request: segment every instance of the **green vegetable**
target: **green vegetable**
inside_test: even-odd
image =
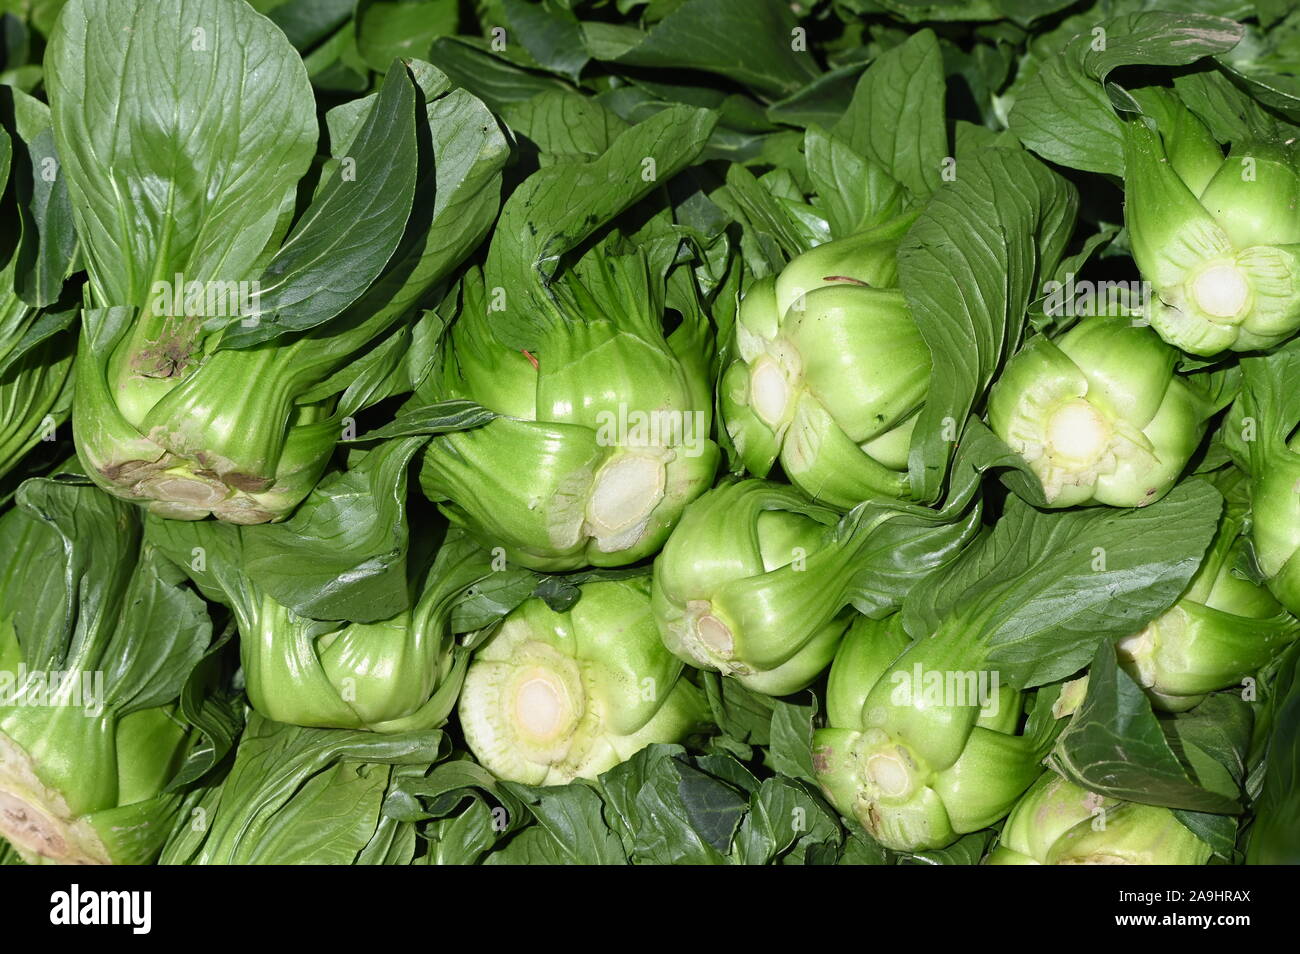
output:
[[[194,739],[177,697],[208,646],[212,628],[202,599],[185,587],[180,571],[143,540],[134,510],[85,484],[42,479],[26,481],[17,493],[17,506],[0,516],[0,552],[14,556],[0,572],[0,831],[28,861],[95,864],[152,862],[160,848],[183,797],[168,785],[187,761]]]
[[[777,278],[754,282],[742,302],[736,325],[738,360],[732,362],[718,388],[727,430],[750,473],[765,478],[778,458],[789,480],[813,498],[844,509],[871,497],[908,497],[907,463],[912,429],[928,388],[931,354],[896,283],[897,269],[894,258],[898,242],[916,216],[903,216],[867,232],[821,245],[792,260]]]
[[[53,439],[56,427],[66,421],[72,402],[73,336],[68,332],[32,341],[25,336],[49,317],[21,301],[14,289],[14,264],[12,260],[0,273],[0,478],[10,472],[26,454],[44,439]]]
[[[470,529],[489,548],[501,546],[511,560],[536,569],[557,570],[628,564],[657,553],[687,503],[708,488],[718,467],[719,451],[710,436],[712,403],[707,378],[713,340],[708,320],[693,297],[677,304],[684,320],[671,334],[666,331],[666,264],[612,240],[588,253],[568,278],[555,284],[535,350],[510,348],[497,337],[481,285],[468,285],[459,320],[452,330],[440,398],[468,398],[504,415],[480,428],[437,436],[429,445],[420,484],[453,521]]]
[[[1267,754],[1267,768],[1261,793],[1255,807],[1257,814],[1251,830],[1247,858],[1248,864],[1295,864],[1300,862],[1300,828],[1297,824],[1297,803],[1300,796],[1300,716],[1300,645],[1296,645],[1282,658],[1269,702],[1272,721]]]
[[[17,130],[13,135],[0,127],[0,191],[18,211],[5,225],[4,265],[0,268],[0,479],[10,472],[41,441],[52,441],[71,411],[75,334],[69,327],[75,319],[74,312],[55,305],[69,270],[75,239],[65,218],[67,195],[61,179],[51,183],[34,171],[54,157],[48,107],[16,89],[8,94],[13,103]],[[16,248],[8,247],[11,228],[19,233]]]
[[[1040,481],[1047,504],[1055,508],[1097,503],[1120,507],[1146,506],[1168,493],[1202,439],[1213,406],[1174,372],[1178,354],[1151,331],[1123,317],[1090,317],[1055,340],[1038,335],[1009,361],[991,391],[988,407],[990,428],[1013,450],[1020,454]]]
[[[1244,699],[1241,692],[1212,693],[1189,711],[1158,715],[1145,691],[1121,669],[1114,645],[1099,643],[1086,675],[1061,694],[1052,709],[1054,716],[1071,717],[1058,734],[1047,763],[1054,771],[1098,795],[1203,814],[1197,833],[1222,856],[1231,857],[1237,832],[1237,818],[1246,797],[1244,773],[1257,705]]]
[[[318,135],[316,106],[303,62],[277,26],[236,0],[70,0],[50,38],[46,61],[54,134],[84,255],[87,283],[73,417],[78,452],[99,487],[167,516],[194,520],[209,515],[244,524],[283,519],[320,478],[351,414],[411,384],[401,364],[412,333],[403,321],[425,293],[480,242],[495,212],[504,140],[487,110],[430,66],[418,63],[393,65],[377,94],[341,105],[327,115],[333,154],[310,178]],[[131,29],[101,30],[104,23],[131,24]]]
[[[772,695],[785,695],[807,686],[829,663],[855,612],[847,604],[847,590],[856,572],[852,540],[834,541],[832,533],[839,515],[828,508],[808,502],[797,490],[761,481],[749,480],[713,489],[691,504],[655,564],[652,595],[656,621],[668,649],[687,663],[733,676],[750,688]]]
[[[1051,772],[1044,773],[1013,809],[1002,830],[998,845],[985,860],[987,864],[1203,865],[1209,861],[1212,848],[1181,823],[1170,809],[1121,801],[1095,795]]]
[[[530,599],[508,616],[471,662],[459,704],[459,718],[468,746],[480,763],[502,779],[536,785],[556,785],[578,778],[594,778],[653,742],[679,742],[708,719],[703,693],[681,676],[683,665],[662,646],[650,608],[650,580],[640,577],[628,580],[583,583],[580,598],[570,610],[557,613],[539,599]]]
[[[390,617],[371,621],[319,620],[300,615],[274,598],[249,572],[248,547],[238,528],[212,522],[150,521],[149,537],[177,560],[186,560],[192,576],[210,598],[230,606],[238,626],[245,687],[251,706],[266,718],[293,725],[368,730],[389,733],[440,727],[453,710],[469,658],[452,633],[450,619],[456,601],[469,589],[493,574],[490,557],[460,534],[444,544],[418,592],[413,606]]]
[[[1226,160],[1209,130],[1180,103],[1163,98],[1159,129],[1142,116],[1125,123],[1125,213],[1135,261],[1156,292],[1146,316],[1164,340],[1194,355],[1216,355],[1226,350],[1249,351],[1273,347],[1300,330],[1300,171],[1292,142],[1237,141]]]
[[[814,733],[814,763],[819,783],[839,812],[855,819],[880,843],[895,850],[942,848],[961,836],[992,824],[1004,815],[1038,774],[1045,750],[1040,741],[1018,733],[1024,704],[1022,695],[999,681],[995,672],[963,669],[961,637],[942,633],[911,646],[898,615],[881,622],[861,619],[851,628],[833,662],[826,697],[828,727]]]
[[[1187,586],[1209,544],[1221,511],[1222,497],[1204,481],[1185,481],[1160,503],[1138,510],[1039,511],[1011,495],[997,524],[950,563],[927,575],[906,594],[900,615],[855,623],[833,661],[826,691],[826,725],[813,736],[815,777],[834,805],[884,845],[899,851],[941,848],[1000,819],[1037,776],[1057,730],[1046,700],[1038,698],[1024,721],[1024,691],[1062,679],[1080,670],[1107,636],[1121,637],[1167,609]]]
[[[313,729],[282,725],[253,714],[242,737],[232,766],[220,783],[195,791],[188,799],[160,859],[160,864],[257,865],[332,864],[408,864],[415,851],[416,836],[412,828],[383,813],[384,799],[394,782],[408,774],[420,775],[443,754],[444,736],[436,731],[379,735],[358,731]]]
[[[970,538],[978,524],[978,508],[953,521],[929,512],[909,515],[882,507],[856,511],[849,518],[807,499],[795,489],[760,480],[745,480],[716,487],[690,505],[655,563],[653,590],[654,613],[666,646],[688,664],[733,676],[752,690],[779,697],[806,687],[826,668],[855,614],[849,603],[862,603],[875,614],[890,611],[906,591],[907,581],[951,559]]]
[[[1168,711],[1183,711],[1197,705],[1207,693],[1233,686],[1255,673],[1300,633],[1300,623],[1279,604],[1265,587],[1236,574],[1245,541],[1241,534],[1247,510],[1240,500],[1226,508],[1218,534],[1189,588],[1174,606],[1138,632],[1121,640],[1117,646],[1124,669],[1146,690],[1155,706]]]
[[[386,810],[404,820],[429,821],[420,831],[428,849],[416,864],[552,865],[557,864],[616,865],[634,864],[687,865],[826,864],[850,850],[856,863],[885,863],[883,850],[847,833],[821,798],[802,780],[783,774],[761,778],[733,756],[689,754],[679,745],[652,744],[600,775],[594,784],[585,780],[554,786],[533,786],[497,780],[471,759],[453,759],[436,766],[426,776],[401,778],[390,790]]]
[[[925,0],[563,0],[12,0],[0,23],[0,867],[45,862],[209,864],[685,864],[1274,863],[1300,860],[1300,81],[1300,13],[1285,3],[1154,4],[1144,0],[942,3]]]
[[[1294,384],[1300,377],[1300,343],[1293,342],[1269,356],[1242,359],[1243,385],[1221,432],[1237,463],[1248,472],[1251,503],[1250,535],[1253,558],[1274,596],[1293,613],[1300,613],[1300,492],[1300,430],[1300,391]]]

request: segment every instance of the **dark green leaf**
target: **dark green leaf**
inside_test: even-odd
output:
[[[821,72],[808,50],[796,48],[796,22],[789,5],[778,0],[684,0],[634,44],[631,31],[622,38],[623,47],[620,51],[607,38],[598,45],[588,41],[592,54],[632,66],[699,70],[719,74],[771,96],[787,96],[805,85]]]
[[[961,161],[955,180],[936,193],[904,240],[898,254],[900,284],[934,360],[930,391],[915,428],[908,468],[913,495],[925,501],[938,498],[959,429],[986,391],[997,370],[1019,342],[1026,311],[1044,277],[1053,274],[1073,228],[1079,198],[1073,187],[1020,149],[989,148]]]
[[[243,532],[244,572],[281,604],[308,618],[369,622],[388,618],[409,607],[407,556],[409,545],[406,506],[410,459],[425,445],[421,438],[406,438],[382,444],[351,469],[331,476],[321,482],[287,522],[245,528]]]
[[[1212,730],[1219,738],[1206,738],[1206,717],[1162,721],[1156,718],[1144,693],[1118,665],[1114,647],[1107,642],[1099,646],[1090,669],[1087,697],[1058,739],[1050,758],[1053,768],[1089,791],[1123,800],[1219,814],[1240,812],[1239,790],[1233,776],[1238,767],[1224,764],[1217,759],[1239,760],[1249,737],[1249,713],[1243,730],[1239,720],[1220,721]]]
[[[231,326],[221,340],[224,348],[248,348],[290,332],[311,329],[335,317],[360,297],[384,269],[398,245],[411,212],[418,166],[415,120],[415,90],[405,67],[394,63],[345,163],[334,159],[322,173],[323,187],[267,266],[260,280],[260,304],[264,318],[246,318]]]
[[[1125,172],[1122,126],[1103,87],[1109,74],[1118,67],[1136,65],[1182,65],[1232,49],[1244,35],[1243,26],[1219,17],[1151,10],[1100,22],[1095,29],[1073,38],[1059,54],[1047,60],[1019,92],[1008,121],[1024,145],[1050,161],[1082,170],[1120,176]]]

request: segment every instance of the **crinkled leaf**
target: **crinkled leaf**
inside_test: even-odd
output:
[[[183,274],[185,281],[246,281],[275,230],[282,207],[311,163],[317,132],[315,105],[301,60],[278,29],[246,4],[213,0],[69,0],[45,52],[46,76],[56,143],[86,261],[92,300],[97,306],[146,305],[153,281]],[[336,275],[346,270],[331,262]]]
[[[1213,696],[1209,713],[1194,711],[1176,719],[1158,719],[1140,687],[1118,665],[1115,648],[1107,642],[1098,647],[1090,669],[1087,697],[1058,739],[1049,759],[1054,769],[1088,790],[1124,800],[1194,811],[1227,814],[1241,812],[1239,782],[1243,768],[1241,761],[1250,733],[1249,711],[1238,699],[1236,707],[1223,696]]]
[[[807,705],[798,705],[778,700],[773,711],[770,733],[769,763],[771,768],[781,775],[811,781],[815,780],[812,752],[812,735],[818,711],[817,697],[811,694],[811,702]]]
[[[1097,31],[1082,33],[1070,40],[1059,54],[1046,60],[1018,94],[1009,118],[1011,127],[1026,147],[1058,165],[1118,176],[1124,175],[1124,150],[1122,126],[1103,87],[1109,73],[1120,66],[1185,65],[1230,50],[1240,41],[1245,31],[1241,25],[1219,17],[1151,10],[1097,23]]]
[[[493,331],[501,342],[513,348],[533,350],[548,318],[546,290],[559,273],[562,257],[609,220],[690,164],[701,150],[716,122],[716,114],[706,110],[673,106],[618,135],[610,149],[591,161],[551,165],[532,175],[513,192],[503,208],[488,256],[486,279],[489,288],[506,288],[508,307],[493,318]]]
[[[380,445],[349,470],[332,475],[321,482],[287,522],[244,528],[244,572],[281,604],[308,618],[369,622],[388,618],[409,607],[407,555],[410,543],[406,507],[410,460],[425,445],[421,438],[405,438]]]
[[[619,840],[603,821],[601,800],[594,788],[582,783],[548,787],[534,787],[502,781],[499,787],[516,796],[538,822],[539,828],[526,831],[526,859],[518,858],[519,849],[512,850],[513,843],[491,859],[491,863],[538,863],[545,858],[549,863],[617,865],[626,863]],[[549,841],[545,845],[541,844],[543,832]]]
[[[1132,634],[1175,602],[1196,572],[1218,526],[1223,498],[1208,482],[1195,478],[1179,484],[1164,499],[1143,509],[1121,510],[1104,507],[1043,513],[1011,496],[996,527],[946,569],[928,577],[911,592],[903,608],[906,629],[915,639],[941,630],[969,632],[972,656],[998,668],[1004,680],[1019,688],[1041,685],[1070,675],[1086,664],[1101,640]]]
[[[927,196],[942,184],[943,160],[949,154],[944,113],[945,84],[941,51],[934,33],[925,28],[877,59],[860,79],[848,109],[831,131],[856,153],[870,161],[916,196]]]
[[[322,173],[323,186],[258,279],[262,318],[242,320],[230,326],[221,340],[224,348],[247,348],[290,332],[311,329],[337,316],[360,297],[385,268],[399,244],[412,209],[418,164],[415,119],[415,89],[404,66],[394,63],[345,161],[332,160]]]
[[[1288,651],[1280,666],[1271,702],[1273,727],[1269,737],[1267,765],[1262,792],[1255,807],[1256,815],[1250,838],[1247,859],[1250,864],[1300,864],[1300,761],[1300,643]]]
[[[795,48],[792,38],[798,23],[789,5],[778,0],[684,0],[643,35],[626,30],[621,51],[607,39],[599,47],[589,42],[591,52],[632,66],[698,70],[722,75],[769,96],[783,96],[797,91],[820,73],[812,54]]]
[[[928,502],[939,497],[959,428],[984,394],[998,369],[1019,343],[1028,306],[1045,276],[1053,274],[1074,226],[1078,200],[1075,188],[1022,150],[993,148],[961,161],[956,179],[935,194],[903,241],[898,254],[900,284],[934,361],[930,389],[915,428],[908,462],[912,496]]]

